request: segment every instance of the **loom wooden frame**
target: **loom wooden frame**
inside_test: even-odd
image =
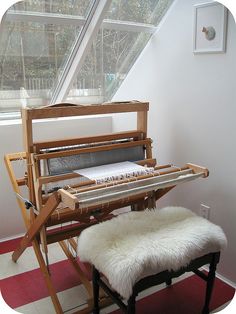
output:
[[[14,192],[21,195],[21,187],[27,186],[29,193],[29,200],[40,210],[36,213],[32,207],[27,211],[24,201],[18,197],[17,199],[27,231],[19,246],[14,252],[12,256],[13,261],[17,261],[28,245],[31,242],[56,312],[56,313],[61,314],[63,311],[52,282],[49,270],[45,262],[42,252],[43,250],[47,252],[47,244],[58,242],[64,252],[76,271],[88,294],[88,307],[77,312],[80,313],[90,313],[92,308],[92,286],[85,274],[77,263],[63,240],[68,239],[72,247],[76,252],[76,243],[72,237],[77,236],[85,228],[98,222],[96,221],[90,221],[85,217],[81,217],[81,223],[77,224],[46,234],[46,227],[55,225],[69,221],[78,219],[78,212],[65,209],[61,212],[59,220],[55,211],[60,202],[60,195],[56,192],[51,194],[44,202],[41,198],[43,184],[75,177],[75,174],[69,174],[57,176],[44,177],[39,175],[39,168],[37,157],[40,149],[53,147],[56,145],[60,146],[87,143],[90,141],[95,142],[103,142],[130,137],[136,141],[140,141],[139,145],[146,145],[147,157],[145,161],[140,161],[140,164],[146,163],[151,166],[156,164],[156,160],[152,158],[151,140],[146,139],[147,125],[147,112],[150,105],[146,102],[142,103],[136,101],[128,102],[100,104],[85,106],[79,106],[71,104],[61,104],[44,108],[34,109],[27,108],[22,110],[22,116],[23,136],[25,151],[17,153],[9,154],[5,155],[5,162],[13,188]],[[106,114],[121,113],[124,112],[137,112],[137,129],[133,131],[127,131],[118,133],[71,139],[62,139],[43,142],[34,142],[33,135],[33,120],[52,118]],[[13,163],[20,159],[25,159],[27,164],[27,176],[20,178],[16,177],[13,167]],[[130,202],[118,202],[109,209],[101,219],[106,219],[109,212],[122,206],[133,205],[138,201],[142,201],[142,199],[138,198]],[[112,301],[103,295],[101,306],[106,306]],[[40,248],[40,242],[45,244]]]
[[[21,242],[12,255],[12,259],[16,262],[27,247],[31,242],[56,312],[59,314],[63,313],[61,305],[52,282],[49,270],[44,260],[42,252],[44,252],[46,257],[48,252],[47,245],[51,243],[58,242],[67,257],[73,266],[77,273],[88,294],[88,307],[77,312],[81,314],[91,312],[93,305],[92,299],[93,295],[92,286],[85,274],[75,260],[72,254],[68,249],[64,241],[68,238],[72,248],[76,251],[76,244],[73,237],[78,236],[82,230],[102,220],[110,219],[112,217],[110,213],[114,210],[122,207],[129,206],[136,210],[140,210],[148,207],[148,201],[145,195],[139,195],[129,199],[117,201],[103,208],[103,213],[97,216],[96,219],[90,220],[90,212],[83,213],[78,209],[72,210],[66,207],[60,210],[60,216],[56,210],[61,201],[61,196],[59,192],[55,192],[47,197],[42,196],[42,188],[43,184],[75,177],[79,175],[72,173],[58,175],[46,176],[41,175],[39,163],[42,158],[49,158],[53,156],[65,156],[80,152],[86,152],[81,149],[56,153],[40,154],[41,149],[54,147],[87,143],[98,143],[98,146],[93,147],[91,151],[114,149],[107,142],[118,139],[131,138],[134,142],[121,144],[113,144],[119,147],[140,145],[146,149],[146,159],[137,162],[142,165],[146,164],[150,166],[156,166],[156,161],[152,156],[152,140],[147,138],[147,115],[150,105],[146,102],[131,101],[133,102],[109,103],[84,106],[79,106],[71,104],[60,104],[48,107],[33,109],[26,108],[22,110],[22,116],[23,136],[25,151],[11,154],[5,155],[5,161],[14,192],[21,195],[21,186],[27,186],[29,194],[29,201],[35,206],[36,210],[31,207],[28,212],[23,200],[17,197],[17,199],[27,231]],[[129,112],[137,112],[137,126],[136,130],[122,132],[89,137],[82,137],[39,142],[34,142],[33,131],[33,120],[52,118],[93,115],[123,113]],[[24,178],[16,178],[12,164],[19,159],[25,159],[27,166],[27,172]],[[47,232],[47,227],[56,225],[73,220],[81,222],[70,225],[58,230]],[[204,172],[204,177],[208,176],[208,169],[189,164],[185,168],[192,169],[194,173]],[[175,186],[171,186],[155,191],[155,200],[158,200]],[[100,302],[100,306],[106,306],[112,301],[103,294]],[[165,165],[156,167],[160,169],[171,167],[171,165]],[[91,181],[79,186],[85,188]],[[171,169],[172,173],[179,169]]]

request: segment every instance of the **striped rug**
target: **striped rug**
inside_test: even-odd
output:
[[[6,303],[20,313],[37,314],[51,314],[55,313],[54,309],[36,259],[32,247],[28,247],[17,263],[12,262],[11,258],[12,252],[18,245],[20,238],[0,243],[0,278],[1,282],[0,286],[2,295]],[[163,285],[151,288],[141,294],[138,298],[137,313],[146,313],[150,314],[154,313],[169,314],[200,314],[204,299],[205,283],[195,275],[187,274],[175,280],[173,285],[167,288]],[[68,314],[85,307],[87,294],[80,282],[77,273],[66,259],[64,254],[57,243],[49,246],[49,255],[51,276],[64,312]],[[214,310],[230,301],[233,297],[235,289],[217,278],[211,304],[211,310]],[[116,314],[121,313],[116,306],[112,306],[102,310],[102,313],[112,313]]]

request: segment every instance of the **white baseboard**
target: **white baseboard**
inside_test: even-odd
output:
[[[26,233],[22,233],[20,234],[19,234],[12,236],[0,239],[0,242],[4,242],[7,241],[12,240],[23,237],[25,234]]]
[[[231,286],[235,289],[236,289],[236,283],[235,283],[222,275],[217,272],[216,273],[216,277],[223,281],[224,282]],[[208,267],[204,266],[201,268],[206,271],[208,271]]]
[[[222,275],[221,275],[217,273],[216,274],[217,278],[218,278],[224,282],[231,286],[235,289],[236,289],[236,283],[235,283]]]

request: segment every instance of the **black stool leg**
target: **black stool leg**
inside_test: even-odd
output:
[[[99,305],[99,285],[98,280],[100,279],[100,275],[96,268],[93,265],[93,279],[92,277],[93,285],[93,302],[94,306],[93,310],[93,314],[99,314],[100,310]]]
[[[209,312],[209,306],[213,289],[215,278],[216,265],[217,265],[216,255],[214,254],[212,258],[212,260],[210,264],[208,277],[207,282],[206,292],[205,297],[205,303],[202,312],[202,314],[208,314]]]
[[[134,294],[128,299],[127,310],[127,314],[135,314],[135,301],[136,297]]]
[[[166,280],[166,285],[169,286],[172,284],[172,279],[171,278]]]

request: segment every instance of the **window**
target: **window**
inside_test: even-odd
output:
[[[101,1],[96,0],[25,0],[14,5],[7,11],[2,21],[0,31],[0,109],[1,117],[6,118],[19,112],[21,107],[28,106],[33,107],[46,105],[52,102],[59,102],[63,100],[78,103],[102,102],[110,100],[116,91],[155,30],[158,24],[174,0],[132,0],[128,1],[122,0],[102,1],[107,4],[100,10]],[[86,44],[82,41],[87,37]]]

